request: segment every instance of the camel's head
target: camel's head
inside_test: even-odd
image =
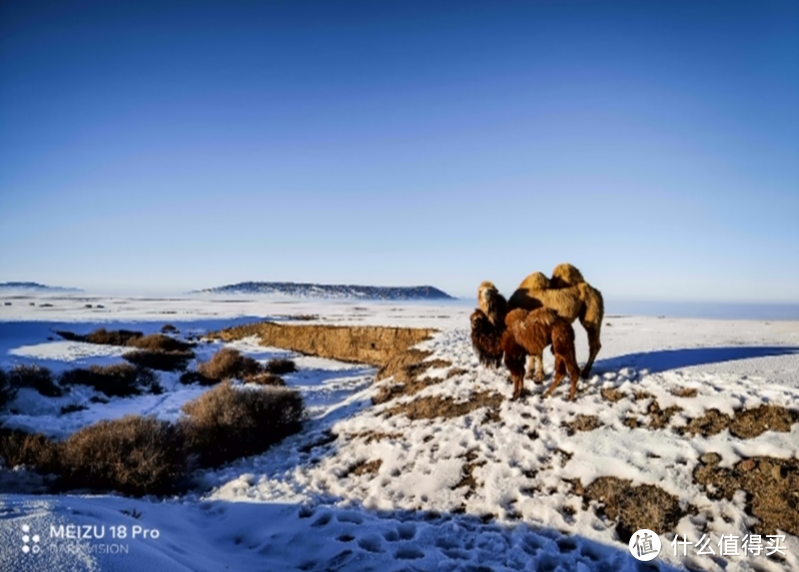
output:
[[[498,290],[492,282],[488,281],[483,281],[478,288],[478,302],[480,307],[485,313],[489,313],[489,306],[491,299],[498,295]]]

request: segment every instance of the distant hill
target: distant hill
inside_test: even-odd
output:
[[[3,283],[0,283],[0,290],[28,290],[37,291],[68,292],[79,292],[82,290],[75,288],[58,287],[45,285],[35,282],[7,282]]]
[[[337,285],[306,283],[282,282],[243,282],[204,290],[199,292],[232,294],[236,293],[251,294],[273,294],[305,298],[348,299],[377,300],[443,300],[455,298],[432,286],[392,287],[352,285]]]

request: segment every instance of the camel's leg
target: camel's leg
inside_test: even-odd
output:
[[[556,354],[555,361],[555,376],[552,384],[549,389],[544,395],[544,397],[549,397],[554,391],[560,383],[563,378],[565,374],[565,368],[562,364],[563,358],[559,355]]]
[[[529,369],[527,375],[527,379],[533,379],[536,384],[542,384],[546,379],[543,363],[543,350],[537,354],[531,354],[531,359]]]
[[[514,391],[512,399],[515,400],[521,398],[523,391],[524,376],[523,375],[514,375]]]
[[[527,369],[526,378],[529,379],[535,379],[536,356],[531,354],[530,357],[529,364]]]
[[[595,359],[601,348],[600,337],[601,324],[597,325],[591,324],[583,324],[586,330],[588,336],[589,352],[589,358],[582,371],[582,379],[588,379]]]
[[[569,374],[571,378],[571,388],[569,398],[570,401],[574,399],[577,389],[578,381],[580,377],[580,369],[573,355],[570,360],[563,360],[562,364],[563,363],[567,366],[569,370]]]

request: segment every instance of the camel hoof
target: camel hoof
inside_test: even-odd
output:
[[[546,381],[546,377],[544,376],[537,376],[533,378],[533,380],[536,385],[540,385],[544,383]]]
[[[590,376],[590,370],[583,370],[585,371],[581,372],[581,377],[583,380],[587,380]]]

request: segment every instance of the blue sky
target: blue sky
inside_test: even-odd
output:
[[[486,278],[510,292],[526,274],[570,260],[608,297],[621,299],[799,301],[799,5],[795,2],[336,2],[202,2],[45,2],[29,0],[0,3],[0,280],[28,280],[93,289],[187,289],[247,280],[283,280],[392,285],[432,284],[456,295],[471,295]]]

